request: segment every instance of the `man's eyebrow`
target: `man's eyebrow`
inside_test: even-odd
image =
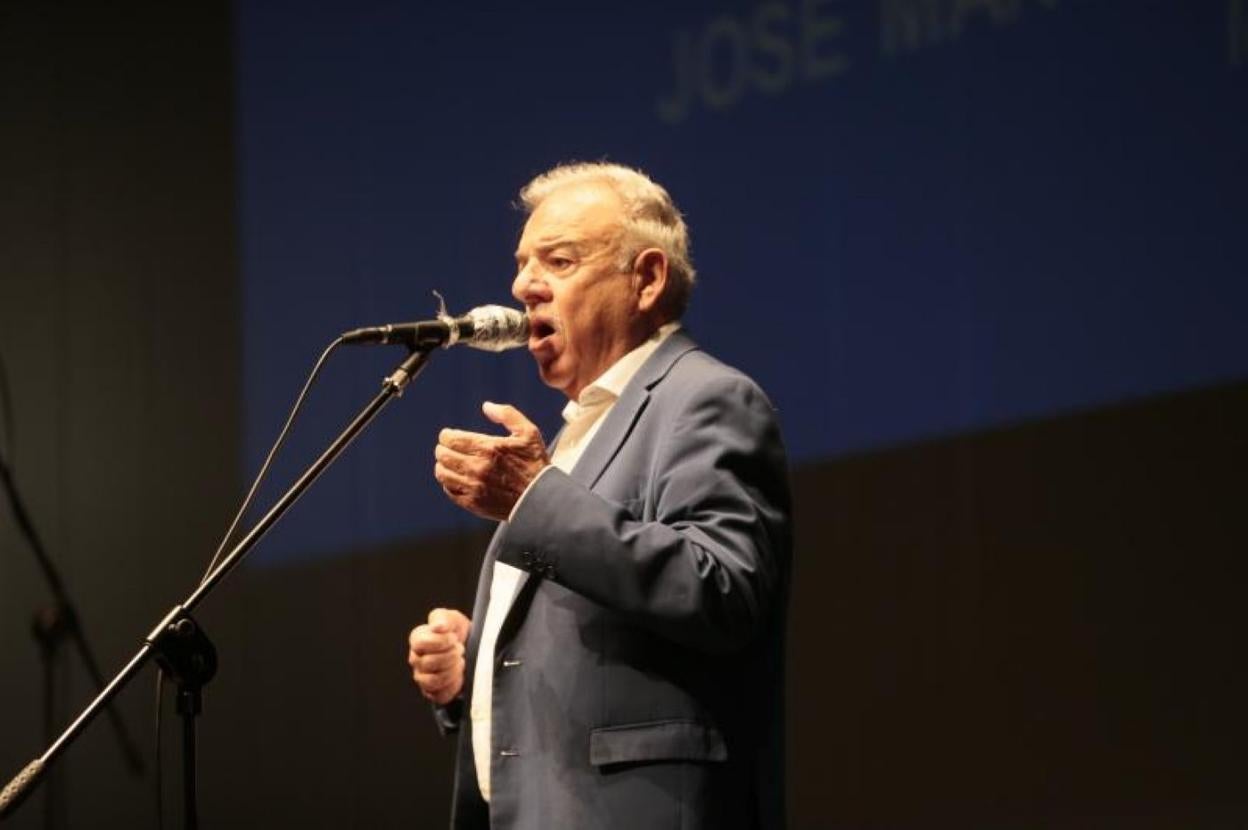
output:
[[[570,247],[574,253],[580,254],[583,252],[584,240],[577,237],[552,237],[552,238],[541,240],[534,247],[534,252],[540,255],[548,252],[553,249],[560,247]],[[522,252],[518,250],[513,254],[518,263],[523,257]]]

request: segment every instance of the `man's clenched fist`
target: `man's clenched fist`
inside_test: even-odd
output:
[[[471,623],[470,619],[457,610],[438,608],[429,613],[427,623],[415,627],[410,634],[408,663],[412,669],[414,679],[424,696],[437,705],[445,705],[455,698],[463,688],[465,668],[465,647]]]

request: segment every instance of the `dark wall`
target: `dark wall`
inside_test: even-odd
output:
[[[799,526],[789,685],[791,811],[796,827],[1224,827],[1248,820],[1237,750],[1248,736],[1241,708],[1248,686],[1238,647],[1247,623],[1239,598],[1247,536],[1241,471],[1248,468],[1248,385],[1236,384],[827,462],[795,473]],[[0,351],[9,367],[18,429],[13,465],[35,519],[73,594],[106,673],[116,671],[162,612],[189,590],[224,528],[248,471],[238,469],[238,310],[234,243],[229,22],[226,4],[8,5],[0,22],[0,81],[5,127],[0,133]],[[201,732],[201,798],[205,826],[443,826],[452,764],[406,674],[405,633],[435,604],[469,604],[483,535],[358,552],[312,565],[236,573],[199,613],[222,652],[221,674],[209,689]],[[0,777],[9,777],[41,750],[39,658],[28,631],[30,615],[49,597],[6,509],[0,526]],[[60,827],[151,827],[151,781],[127,774],[106,723],[100,721],[59,761],[54,786]],[[118,703],[150,761],[152,677],[150,668]],[[58,728],[90,698],[90,690],[73,654],[60,657]],[[169,815],[176,815],[176,735],[166,734]],[[38,827],[44,806],[37,795],[10,826]]]
[[[1248,385],[1240,384],[852,458],[797,473],[800,543],[789,694],[793,749],[792,791],[802,827],[829,825],[890,828],[979,827],[1149,828],[1242,826],[1248,817],[1241,750],[1248,735],[1248,672],[1239,656],[1248,621],[1242,598],[1248,533],[1242,473],[1248,460]]]
[[[81,610],[82,619],[102,665],[110,675],[135,651],[147,630],[187,587],[215,544],[237,492],[237,299],[232,213],[229,23],[223,4],[13,2],[0,7],[0,352],[9,368],[17,433],[13,464],[29,509]],[[0,772],[6,780],[42,749],[39,656],[28,630],[31,614],[51,597],[5,506],[0,509]],[[101,721],[57,764],[61,826],[147,827],[153,815],[148,783],[127,775],[107,724]],[[64,653],[58,668],[58,730],[91,698],[75,654]],[[148,673],[118,701],[130,727],[150,757],[152,680]],[[13,827],[39,827],[42,806],[39,798],[26,805]]]

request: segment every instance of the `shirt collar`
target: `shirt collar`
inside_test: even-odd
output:
[[[582,390],[577,400],[568,402],[562,411],[565,421],[570,421],[577,417],[582,410],[596,408],[617,399],[640,368],[666,338],[681,327],[680,321],[672,321],[661,326],[643,342],[618,360],[589,385]]]

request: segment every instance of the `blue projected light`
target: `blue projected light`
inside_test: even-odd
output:
[[[1012,4],[820,1],[654,4],[509,4],[505,7],[345,2],[290,4],[251,0],[236,4],[243,295],[246,469],[257,469],[315,355],[337,333],[357,326],[433,317],[439,290],[454,312],[509,299],[513,250],[523,218],[511,205],[524,181],[559,161],[606,158],[642,167],[669,188],[689,219],[700,279],[686,324],[708,349],[757,377],[779,407],[792,457],[801,462],[1248,376],[1248,249],[1243,240],[1248,218],[1248,36],[1224,0],[1148,3],[1021,2]],[[440,354],[261,546],[260,561],[325,554],[476,525],[446,500],[432,477],[432,448],[442,425],[494,431],[478,410],[483,399],[515,403],[552,435],[563,401],[541,385],[524,351],[495,355],[459,349]],[[385,349],[342,351],[331,362],[273,478],[289,480],[371,395],[403,354]]]

